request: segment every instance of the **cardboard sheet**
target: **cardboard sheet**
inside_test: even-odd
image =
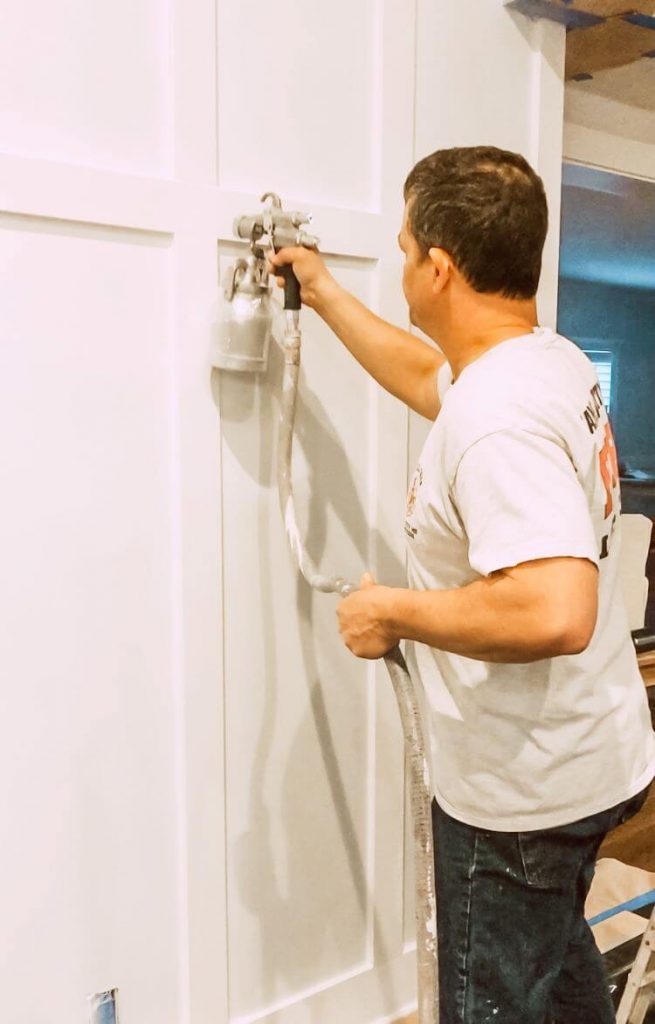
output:
[[[560,5],[567,6],[571,9],[606,17],[635,12],[655,17],[655,2],[651,0],[618,0],[573,0],[571,4],[564,5],[562,0],[556,0]]]
[[[655,49],[655,32],[619,18],[614,18],[588,28],[571,30],[567,37],[566,66],[566,76],[568,80],[579,74],[593,74],[598,71],[623,66],[639,59],[650,50]]]
[[[581,12],[604,18],[635,12],[641,14],[655,17],[655,0],[546,0],[545,5],[561,10],[571,12]]]
[[[595,875],[585,908],[585,914],[588,919],[655,888],[655,874],[631,867],[614,859],[598,860]],[[647,919],[631,912],[622,912],[593,926],[593,933],[600,950],[604,952],[630,939],[642,934],[646,930]]]

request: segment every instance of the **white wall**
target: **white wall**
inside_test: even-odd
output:
[[[274,440],[281,358],[274,347],[269,375],[259,382],[210,374],[208,350],[221,264],[239,250],[230,236],[234,214],[255,209],[264,189],[276,189],[288,204],[310,209],[334,274],[386,318],[405,323],[396,237],[402,211],[401,183],[415,159],[440,146],[485,142],[522,150],[546,176],[556,225],[561,147],[561,32],[508,14],[496,0],[417,0],[334,0],[330,5],[283,0],[275,6],[226,0],[120,0],[104,12],[78,3],[28,0],[7,13],[0,43],[0,237],[3,332],[1,381],[4,557],[1,597],[5,707],[2,729],[3,890],[0,965],[4,1016],[17,1024],[86,1020],[85,995],[118,985],[122,1024],[203,1024],[235,1020],[364,1022],[391,1018],[414,994],[410,874],[405,855],[402,747],[393,698],[382,667],[352,659],[336,634],[333,599],[308,593],[291,572],[274,490]],[[391,584],[403,582],[402,518],[407,477],[424,427],[373,385],[313,315],[306,314],[295,475],[300,517],[319,565],[356,578],[367,567]],[[543,302],[547,319],[555,306],[556,226],[548,254]]]

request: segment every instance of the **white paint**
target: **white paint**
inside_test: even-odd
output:
[[[1,386],[4,566],[0,600],[3,627],[2,664],[8,691],[2,723],[1,805],[9,823],[3,839],[4,913],[0,957],[8,1017],[32,1022],[42,1014],[44,990],[62,1018],[82,1019],[87,994],[118,986],[124,1016],[176,1023],[179,975],[174,734],[175,683],[171,667],[171,529],[168,380],[170,240],[7,217],[1,219],[0,245],[3,330]]]
[[[75,0],[61,0],[45,4],[39,0],[26,0],[4,8],[0,41],[0,135],[3,152],[68,163],[76,163],[135,174],[169,174],[171,166],[170,109],[169,17],[167,4],[157,0],[115,0],[110,4],[88,4]]]
[[[98,11],[70,0],[57,0],[48,12],[25,3],[5,17],[0,52],[5,90],[0,177],[3,337],[3,537],[9,538],[3,571],[3,671],[9,683],[3,742],[4,872],[2,978],[5,1017],[34,1024],[42,1019],[44,991],[58,1019],[82,1020],[88,993],[117,986],[124,1024],[202,1024],[244,1018],[288,1024],[390,1020],[415,997],[414,953],[405,940],[402,743],[395,700],[384,667],[353,660],[336,634],[335,597],[306,595],[291,564],[275,488],[275,439],[281,371],[280,351],[274,345],[269,376],[257,382],[211,376],[207,352],[218,299],[218,257],[240,252],[231,236],[234,215],[254,208],[263,189],[278,189],[288,207],[309,208],[337,279],[391,321],[406,323],[396,238],[402,215],[402,183],[415,158],[442,144],[490,142],[522,149],[552,176],[558,142],[542,109],[559,89],[550,39],[491,0],[418,1],[418,50],[414,7],[401,0],[315,6],[288,0],[276,12],[231,0],[138,0]],[[408,463],[408,412],[373,384],[312,313],[306,313],[294,469],[298,526],[320,571],[358,580],[364,568],[390,584],[403,584],[403,515]]]
[[[262,194],[262,181],[267,181],[281,194],[303,196],[307,201],[378,211],[379,200],[375,188],[375,160],[379,128],[375,116],[376,93],[379,89],[377,19],[381,17],[384,4],[378,0],[332,0],[329,5],[278,0],[274,14],[260,2],[247,4],[218,0],[219,183],[224,187]],[[334,74],[334,54],[339,53],[339,74]]]

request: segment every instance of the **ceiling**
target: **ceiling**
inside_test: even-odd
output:
[[[567,31],[566,77],[572,89],[613,99],[627,105],[655,111],[655,0],[504,0],[505,5],[533,19],[545,18],[565,24]]]
[[[655,289],[655,183],[580,166],[567,164],[564,168],[562,195],[562,229],[560,259],[561,276],[630,287]]]
[[[655,0],[504,0],[505,5],[533,18],[546,18],[565,24],[567,31],[565,120],[655,147]],[[562,221],[560,271],[562,276],[621,286],[655,290],[655,180],[647,181],[576,165],[564,165],[562,196]]]
[[[595,72],[590,80],[577,82],[571,81],[567,83],[567,90],[579,94],[594,94],[632,106],[655,112],[655,59],[643,58],[625,66]]]

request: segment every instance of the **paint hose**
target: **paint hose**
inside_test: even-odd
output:
[[[431,808],[432,797],[423,728],[417,696],[401,648],[397,645],[384,656],[398,705],[404,738],[406,761],[409,767],[414,840],[415,898],[417,944],[418,1024],[438,1024],[438,963],[433,838]],[[346,596],[358,589],[356,585],[339,576],[333,577],[318,573],[304,546],[297,524],[293,497],[292,472],[293,437],[300,362],[301,336],[298,310],[287,310],[283,348],[285,357],[278,441],[277,470],[280,507],[293,557],[298,569],[310,586],[318,591]]]

